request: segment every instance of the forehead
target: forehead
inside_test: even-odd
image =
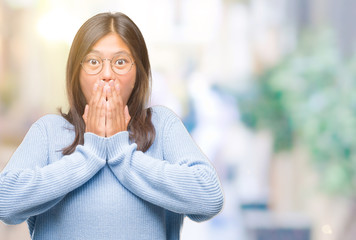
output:
[[[106,35],[97,41],[90,50],[90,52],[93,52],[105,55],[110,55],[120,52],[126,52],[130,54],[131,54],[131,52],[128,46],[117,33],[111,33]]]

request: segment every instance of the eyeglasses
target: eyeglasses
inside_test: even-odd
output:
[[[108,61],[110,61],[111,67],[112,69],[116,74],[123,75],[129,72],[134,64],[134,62],[130,56],[130,55],[124,52],[120,52],[122,53],[117,54],[111,59],[103,59],[100,57],[94,54],[89,54],[85,57],[81,63],[82,66],[84,70],[87,74],[93,75],[97,74],[101,72],[103,68],[103,62],[107,60]]]

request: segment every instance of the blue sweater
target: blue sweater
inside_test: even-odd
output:
[[[152,108],[152,121],[156,130],[156,137],[154,143],[146,153],[138,151],[135,143],[130,142],[128,132],[121,132],[109,138],[100,137],[91,133],[84,133],[84,145],[78,145],[74,153],[64,157],[61,150],[72,143],[74,139],[73,126],[59,115],[46,115],[33,124],[21,144],[15,152],[0,176],[0,220],[8,224],[18,224],[27,220],[31,237],[35,240],[112,240],[117,239],[128,240],[132,239],[139,240],[149,239],[154,240],[164,239],[175,240],[179,238],[184,216],[196,221],[208,220],[221,211],[223,203],[222,190],[215,170],[193,140],[178,117],[165,107],[157,106]]]

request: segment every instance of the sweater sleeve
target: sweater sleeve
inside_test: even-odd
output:
[[[51,208],[61,200],[66,194],[82,185],[100,170],[106,163],[106,151],[104,138],[86,132],[84,145],[78,145],[76,149],[71,155],[67,155],[51,164],[48,164],[48,145],[51,140],[47,138],[46,130],[43,123],[39,121],[34,123],[4,169],[0,175],[0,220],[8,224],[18,224],[33,216],[40,214]]]
[[[115,175],[122,184],[134,194],[147,201],[173,212],[186,215],[195,221],[203,221],[209,219],[221,211],[223,203],[223,196],[221,187],[215,170],[206,157],[200,150],[187,131],[180,119],[176,116],[170,118],[164,127],[164,144],[163,149],[164,159],[156,159],[136,149],[136,144],[130,144],[127,131],[116,134],[108,143],[108,163]]]

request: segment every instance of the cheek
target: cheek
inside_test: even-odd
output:
[[[127,102],[133,90],[133,87],[135,83],[135,80],[136,74],[133,74],[124,79],[123,84],[123,97],[125,102]]]
[[[81,73],[79,77],[80,85],[80,86],[85,97],[87,102],[89,102],[91,97],[92,91],[91,91],[93,87],[95,81],[91,81]]]

